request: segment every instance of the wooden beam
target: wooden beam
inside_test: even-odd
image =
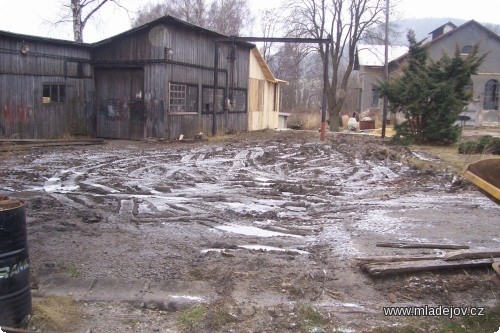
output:
[[[381,242],[376,244],[377,247],[381,247],[402,248],[414,248],[447,249],[469,249],[470,247],[466,245],[439,244],[426,243],[406,242]]]
[[[411,261],[388,263],[372,263],[361,265],[362,269],[372,277],[378,277],[401,274],[427,271],[431,271],[448,269],[467,268],[484,267],[491,266],[493,260],[489,259],[468,260],[452,261],[447,261],[440,259],[435,260]]]
[[[441,259],[445,259],[445,255],[396,255],[392,256],[388,255],[386,256],[377,256],[359,257],[353,258],[356,260],[367,263],[372,262],[379,262],[377,263],[383,262],[385,263],[390,262],[411,261],[428,260]]]
[[[4,327],[0,327],[1,330],[6,333],[36,333],[36,331],[27,330],[23,329],[16,328]]]
[[[474,250],[469,250],[454,251],[449,253],[445,255],[444,260],[449,261],[457,260],[472,259],[486,259],[491,258],[500,257],[500,249],[496,250],[489,250],[485,251],[485,250],[480,251]]]

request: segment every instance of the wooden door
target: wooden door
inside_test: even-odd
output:
[[[144,104],[144,70],[141,68],[108,68],[104,69],[96,69],[97,114],[97,137],[124,139],[143,139],[145,119]]]

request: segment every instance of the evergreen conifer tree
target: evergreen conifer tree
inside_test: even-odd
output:
[[[475,45],[470,53],[466,56],[461,55],[458,45],[453,58],[444,53],[438,61],[434,62],[429,60],[426,48],[421,43],[416,41],[414,33],[410,31],[407,37],[410,45],[407,65],[403,67],[401,75],[397,77],[388,84],[384,83],[380,84],[381,94],[387,96],[391,113],[402,113],[405,119],[403,123],[396,126],[396,139],[404,138],[407,142],[439,144],[447,145],[456,142],[460,136],[462,130],[456,123],[458,117],[465,107],[471,96],[467,88],[471,81],[471,75],[476,74],[480,65],[485,59],[486,55],[479,56],[479,46]]]

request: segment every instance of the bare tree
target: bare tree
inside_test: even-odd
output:
[[[69,2],[69,4],[65,3],[61,4],[63,10],[60,15],[61,18],[51,24],[55,26],[61,23],[71,22],[72,24],[74,40],[77,42],[83,42],[83,31],[90,19],[95,16],[98,11],[107,3],[111,3],[118,7],[128,11],[128,10],[121,5],[119,0],[64,0]]]
[[[140,10],[138,15],[133,22],[133,26],[138,26],[146,23],[165,15],[170,15],[187,22],[213,30],[226,35],[239,35],[244,29],[249,27],[253,21],[250,9],[248,5],[248,0],[213,0],[210,3],[205,0],[172,0],[168,2],[160,3],[156,5],[146,5]]]
[[[379,24],[366,31],[362,38],[363,43],[371,45],[381,45],[385,43],[385,24]],[[390,22],[389,27],[389,45],[398,45],[397,42],[398,40],[404,32],[402,28],[398,23],[394,22]]]
[[[142,7],[138,12],[136,17],[132,20],[132,26],[135,27],[140,26],[159,18],[168,14],[169,12],[169,6],[165,3],[158,3],[154,6],[152,3],[148,3]]]
[[[282,25],[280,13],[281,9],[277,8],[268,9],[259,11],[260,21],[260,31],[263,37],[276,37],[277,32],[280,31],[280,26]],[[272,63],[275,53],[277,52],[273,52],[273,48],[275,43],[269,42],[263,42],[260,49],[261,53],[268,64]]]
[[[315,75],[314,69],[318,67],[315,66],[316,60],[310,57],[309,51],[304,44],[286,43],[281,45],[272,62],[271,67],[275,75],[281,79],[288,81],[290,84],[282,86],[282,104],[281,109],[290,112],[309,111],[316,108],[319,104],[315,105],[315,97],[321,94],[321,88],[318,90],[314,80],[322,76]]]
[[[229,35],[239,35],[246,28],[250,27],[253,22],[253,17],[247,0],[213,0],[208,13],[210,20],[208,23],[209,28],[222,34]]]
[[[140,26],[163,16],[169,15],[193,24],[201,26],[206,26],[208,21],[207,16],[207,4],[205,0],[173,0],[168,2],[158,3],[155,5],[148,3],[140,9],[138,15],[133,21],[132,26]]]
[[[328,84],[328,94],[330,125],[332,131],[339,131],[339,114],[346,99],[346,93],[350,76],[354,67],[356,46],[366,32],[372,27],[380,23],[383,18],[383,11],[385,7],[385,0],[331,0],[327,4],[327,0],[289,0],[288,4],[292,9],[290,16],[290,33],[301,37],[324,38],[331,35],[332,43],[329,56],[330,60],[326,65],[326,48],[324,44],[318,44],[318,49],[324,66],[330,67],[331,79]]]

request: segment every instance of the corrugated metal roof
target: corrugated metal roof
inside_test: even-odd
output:
[[[359,66],[384,66],[385,52],[385,45],[379,45],[357,44]],[[389,62],[400,57],[408,52],[408,47],[406,46],[394,45],[396,46],[389,46],[389,55],[388,60]]]

